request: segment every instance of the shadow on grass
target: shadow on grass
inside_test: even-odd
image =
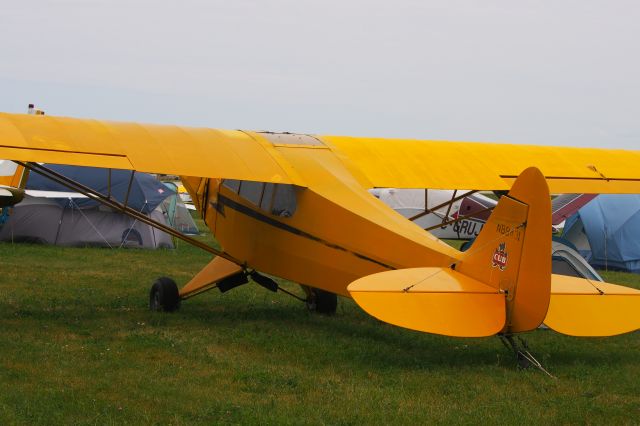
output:
[[[330,317],[309,313],[300,305],[290,304],[243,302],[236,299],[220,299],[213,303],[186,304],[178,313],[152,313],[137,307],[119,309],[112,306],[84,307],[78,305],[53,310],[46,306],[30,305],[28,309],[12,310],[10,306],[0,305],[3,320],[15,319],[46,323],[48,327],[83,335],[101,324],[110,324],[109,328],[99,333],[105,336],[122,330],[130,332],[136,323],[144,321],[155,331],[166,331],[171,336],[187,336],[194,330],[210,330],[227,336],[228,341],[245,342],[264,354],[276,353],[288,345],[299,346],[309,361],[326,365],[337,362],[342,368],[409,369],[421,370],[442,369],[456,370],[481,367],[516,368],[513,354],[504,347],[497,338],[483,338],[465,339],[431,335],[403,329],[381,322],[351,307]],[[590,366],[631,365],[638,363],[634,351],[606,351],[607,343],[621,344],[625,336],[599,339],[579,339],[562,336],[547,329],[523,335],[529,342],[532,352],[544,363],[555,367],[585,364]],[[162,346],[165,335],[154,336],[157,346]],[[602,345],[603,349],[594,350],[593,345]]]
[[[232,328],[239,323],[254,323],[263,325],[266,329],[277,330],[284,335],[291,330],[301,330],[326,343],[326,347],[349,351],[353,348],[376,348],[376,352],[363,355],[356,355],[354,359],[366,359],[377,364],[402,368],[414,365],[416,361],[454,367],[473,365],[515,365],[514,354],[503,345],[497,337],[479,338],[457,338],[428,334],[401,328],[380,321],[356,309],[329,317],[308,312],[294,306],[254,305],[234,310],[235,306],[226,307],[222,310],[203,305],[187,309],[183,314],[191,321],[203,325],[215,325]],[[550,360],[557,366],[584,364],[595,366],[620,365],[637,365],[637,354],[632,350],[607,351],[607,346],[628,346],[629,342],[638,332],[619,336],[596,338],[579,338],[562,335],[551,330],[537,330],[519,335],[527,341],[531,352],[541,361]]]

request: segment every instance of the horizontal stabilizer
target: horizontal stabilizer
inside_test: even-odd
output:
[[[427,267],[388,271],[367,276],[355,281],[348,286],[348,290],[353,298],[366,312],[383,321],[399,326],[420,331],[458,337],[479,337],[495,335],[505,326],[505,296],[496,289],[451,269]]]
[[[574,336],[610,336],[634,331],[640,328],[640,290],[612,284],[578,278],[559,275],[552,276],[550,305],[544,322],[550,328],[561,333]]]

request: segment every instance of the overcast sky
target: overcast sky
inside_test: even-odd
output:
[[[610,147],[640,149],[640,1],[501,0],[421,1],[187,0],[162,2],[155,0],[6,0],[0,7],[0,112],[24,112],[29,101],[55,115],[229,128],[280,130],[312,133]]]

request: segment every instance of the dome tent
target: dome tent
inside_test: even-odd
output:
[[[629,195],[603,194],[595,198],[567,220],[563,237],[573,243],[581,254],[593,266],[600,269],[612,269],[640,273],[640,195]]]
[[[0,230],[0,240],[10,242],[31,242],[67,246],[135,247],[143,248],[173,248],[173,242],[169,235],[118,211],[102,205],[95,201],[76,193],[70,192],[68,188],[32,171],[27,182],[27,194],[22,202],[12,207],[9,217]],[[135,173],[131,179],[131,171],[111,170],[111,194],[118,202],[124,202],[131,180],[131,191],[126,202],[130,207],[161,223],[166,224],[166,218],[158,206],[166,197],[175,193],[148,174]],[[70,166],[46,165],[51,169],[101,193],[108,193],[109,174],[107,169]]]
[[[183,201],[178,194],[178,188],[176,184],[172,182],[164,182],[164,185],[176,192],[164,199],[160,205],[168,221],[170,226],[186,235],[198,235],[199,231],[189,211]]]
[[[127,205],[137,211],[148,214],[152,211],[168,196],[175,194],[175,191],[165,186],[148,173],[134,173],[132,181],[132,172],[128,170],[111,169],[77,166],[45,164],[42,165],[81,184],[103,194],[109,193],[109,170],[111,174],[111,196],[121,204],[127,199]],[[33,190],[63,192],[69,192],[69,188],[50,179],[37,172],[31,171],[26,184],[26,190]],[[94,207],[100,203],[89,198],[79,198],[75,201],[79,208]],[[65,198],[59,198],[57,202],[62,206],[68,202]],[[127,193],[131,179],[131,183],[128,198]]]

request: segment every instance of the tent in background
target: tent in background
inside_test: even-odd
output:
[[[137,247],[146,248],[174,247],[169,235],[120,212],[104,206],[80,194],[66,192],[67,188],[37,173],[32,172],[27,183],[27,195],[23,201],[12,208],[10,216],[0,231],[0,240],[18,242],[22,241],[69,246]],[[131,181],[131,171],[111,170],[111,196],[121,203],[127,198],[127,205],[161,223],[167,224],[166,218],[159,205],[167,196],[176,195],[174,191],[168,188],[151,176],[143,173],[135,173]],[[51,169],[104,194],[108,194],[109,169],[70,166],[46,165]],[[128,199],[126,195],[130,185],[131,190]]]
[[[131,180],[132,172],[127,170],[110,169],[76,166],[43,164],[48,168],[75,181],[103,194],[109,194],[109,179],[111,183],[110,193],[113,198],[123,204],[126,198],[128,206],[142,213],[151,213],[166,197],[176,193],[171,189],[166,187],[151,175],[144,173],[134,173]],[[26,190],[35,190],[61,192],[68,192],[69,188],[50,179],[36,172],[31,171],[26,186]],[[99,206],[98,202],[88,198],[80,198],[76,200],[77,207],[82,208]],[[67,203],[67,199],[63,198],[57,200],[61,206]],[[131,188],[128,199],[126,195],[131,181]]]
[[[599,269],[612,269],[640,273],[640,195],[629,195],[603,194],[598,196],[578,211],[566,221],[563,237],[575,245],[582,256],[593,266]]]
[[[562,238],[553,236],[552,239],[552,273],[555,274],[579,277],[597,281],[604,281],[600,276],[576,250],[572,243]]]
[[[32,197],[27,195],[23,201],[13,207],[8,219],[0,230],[0,241],[9,242],[22,242],[81,247],[92,246],[116,248],[121,247],[146,248],[173,248],[172,238],[167,234],[137,220],[112,209],[100,206],[80,208],[77,204],[78,199],[70,198],[62,199],[66,203],[61,206],[59,198]],[[146,215],[166,225],[165,216],[158,208]]]
[[[175,229],[186,235],[198,235],[199,231],[190,213],[181,197],[178,194],[178,186],[172,182],[163,182],[165,186],[171,189],[174,193],[163,200],[161,207],[166,216],[170,226]]]

